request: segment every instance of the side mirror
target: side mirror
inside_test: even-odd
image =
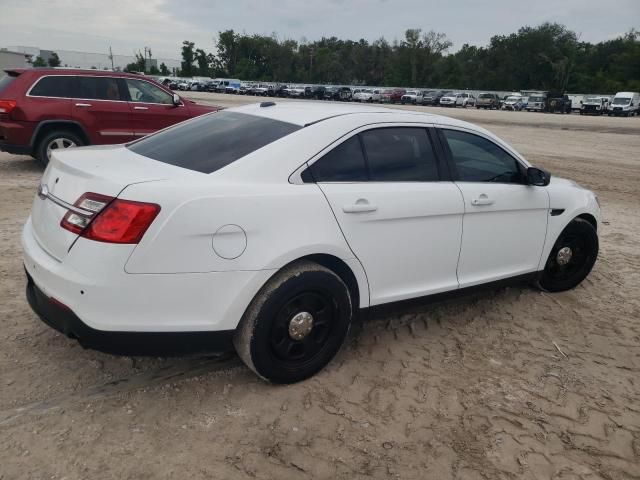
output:
[[[535,186],[545,186],[549,185],[551,176],[549,172],[545,170],[534,167],[529,167],[526,172],[527,184]]]
[[[174,106],[178,106],[181,105],[181,100],[178,94],[173,94],[173,102]]]

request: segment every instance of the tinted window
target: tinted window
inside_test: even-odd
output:
[[[8,85],[14,81],[16,77],[10,75],[6,75],[0,78],[0,92],[2,92]]]
[[[129,150],[161,162],[205,173],[211,173],[260,148],[281,138],[301,128],[300,126],[266,118],[232,112],[221,112],[196,118],[128,145]]]
[[[75,98],[85,99],[108,100],[117,101],[126,99],[120,93],[117,79],[109,77],[78,77],[78,92],[72,96]]]
[[[68,98],[71,97],[73,89],[73,85],[75,77],[71,76],[50,76],[41,78],[28,94],[32,96],[53,97],[64,97]]]
[[[448,144],[460,181],[483,182],[522,183],[523,175],[517,161],[500,147],[489,140],[473,134],[452,130],[442,130]]]
[[[169,105],[173,104],[173,96],[156,86],[146,81],[131,79],[125,79],[131,101],[137,102],[167,104]],[[198,82],[195,82],[191,85],[198,85]]]
[[[425,128],[382,128],[361,133],[369,168],[371,181],[438,181],[438,173],[436,159]]]
[[[336,147],[317,161],[311,167],[311,171],[316,182],[355,182],[367,180],[367,175],[364,156],[357,136],[353,136]]]

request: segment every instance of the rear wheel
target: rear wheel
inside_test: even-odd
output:
[[[42,137],[38,143],[35,152],[36,159],[44,165],[48,164],[52,154],[57,150],[60,150],[84,145],[83,140],[74,132],[67,130],[54,130]]]
[[[327,365],[339,350],[348,332],[352,316],[351,296],[345,283],[331,270],[310,261],[301,261],[286,267],[275,275],[254,298],[244,315],[234,337],[234,344],[237,352],[246,365],[263,378],[274,383],[293,383],[310,377]]]
[[[551,292],[565,291],[573,288],[583,281],[590,272],[597,258],[599,243],[596,230],[590,222],[580,218],[576,218],[563,230],[553,247],[537,285],[542,289]]]

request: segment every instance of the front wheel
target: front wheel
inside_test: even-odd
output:
[[[84,145],[84,143],[80,137],[72,131],[66,130],[56,130],[47,134],[38,142],[35,153],[35,156],[38,161],[44,165],[47,165],[50,160],[52,155],[55,151]]]
[[[339,350],[348,332],[352,316],[352,305],[349,290],[343,281],[331,270],[310,261],[300,261],[282,269],[260,290],[247,309],[234,336],[234,345],[238,354],[245,364],[261,377],[274,383],[289,384],[309,378],[327,365]]]
[[[594,265],[598,254],[599,244],[597,232],[593,225],[584,219],[576,218],[568,224],[562,232],[554,245],[548,258],[544,269],[537,285],[545,291],[556,292],[572,289],[582,282],[590,272]]]

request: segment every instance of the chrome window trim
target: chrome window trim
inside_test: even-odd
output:
[[[93,216],[96,212],[91,211],[80,208],[68,203],[61,199],[55,196],[47,190],[45,191],[39,191],[37,196],[43,200],[49,199],[55,204],[75,213],[81,215],[85,217],[89,217]],[[45,190],[41,188],[40,190]]]
[[[173,104],[169,104],[149,102],[141,102],[122,100],[97,99],[76,97],[59,97],[47,96],[31,95],[32,90],[42,79],[50,77],[87,77],[119,79],[128,80],[126,79],[136,80],[140,80],[150,84],[151,85],[159,88],[172,97],[174,93],[169,93],[168,91],[161,88],[156,84],[142,78],[116,77],[109,75],[94,75],[72,74],[51,74],[49,75],[44,75],[36,79],[29,88],[25,96],[32,98],[46,98],[51,99],[74,100],[108,102],[121,103],[143,103],[151,105],[177,106]],[[180,107],[184,106],[184,102],[181,102]]]

